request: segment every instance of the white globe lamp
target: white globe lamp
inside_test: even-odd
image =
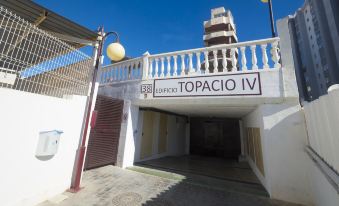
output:
[[[116,42],[115,43],[111,43],[107,48],[107,56],[113,61],[118,61],[122,60],[125,56],[125,50],[124,48],[120,43]]]

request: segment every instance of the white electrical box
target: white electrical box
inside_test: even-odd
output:
[[[64,131],[56,130],[52,130],[54,131],[50,131],[40,132],[39,135],[38,145],[36,151],[36,156],[40,157],[47,156],[52,156],[56,154],[58,149],[58,146],[60,141],[60,137],[63,132]]]

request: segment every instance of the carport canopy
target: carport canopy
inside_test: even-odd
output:
[[[10,10],[31,23],[35,25],[41,29],[46,31],[68,43],[77,48],[87,45],[93,44],[96,39],[98,35],[97,32],[93,31],[70,20],[46,8],[45,8],[30,0],[2,0],[0,4],[1,4]]]

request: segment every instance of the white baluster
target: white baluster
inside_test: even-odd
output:
[[[108,71],[110,71],[109,67],[106,71],[106,83],[109,83],[110,79],[110,72]]]
[[[158,78],[159,76],[158,72],[159,74],[159,65],[158,64],[159,60],[157,57],[155,60],[155,78]]]
[[[173,76],[177,76],[178,73],[177,72],[178,68],[177,63],[177,55],[175,55],[174,57],[173,55],[174,67]]]
[[[161,72],[160,77],[163,78],[164,76],[164,67],[165,69],[164,62],[164,57],[161,57]]]
[[[222,49],[222,58],[223,72],[226,73],[227,71],[227,63],[226,52],[227,50],[226,49]]]
[[[127,77],[126,75],[126,80],[130,80],[132,76],[132,67],[131,63],[128,63],[126,66],[127,70],[126,68],[127,74],[126,72]]]
[[[133,77],[131,78],[136,79],[137,79],[138,75],[138,66],[139,62],[135,62],[133,65]]]
[[[147,52],[143,54],[142,66],[141,64],[139,70],[139,72],[140,70],[139,75],[141,75],[141,71],[140,71],[142,67],[142,78],[144,79],[148,79],[150,77],[149,74],[149,54],[150,56],[149,52]]]
[[[142,79],[143,64],[143,61],[139,61],[141,62],[138,62],[136,66],[137,66],[137,70],[136,68],[137,74],[137,78],[141,78]]]
[[[128,65],[126,64],[124,64],[124,69],[123,67],[124,75],[124,80],[127,80],[128,78],[128,72],[129,74],[128,69]]]
[[[126,72],[125,75],[126,73],[126,80],[129,80],[131,76],[131,68],[130,64],[127,63],[126,66],[126,70],[125,68]]]
[[[110,67],[110,81],[113,82],[114,80],[114,78],[113,67]]]
[[[149,59],[149,72],[148,70],[149,74],[148,72],[148,78],[153,78],[153,59]]]
[[[115,76],[114,80],[117,81],[118,81],[119,73],[118,72],[118,68],[116,67],[114,67],[115,72]]]
[[[126,77],[125,72],[125,66],[123,63],[121,66],[122,77],[121,80],[125,80],[125,75]]]
[[[171,56],[168,56],[167,59],[167,70],[166,77],[169,77],[170,76],[171,68]]]
[[[118,68],[118,81],[121,81],[122,79],[122,69],[120,64],[117,68]]]
[[[197,60],[196,65],[197,63],[197,71],[196,71],[199,75],[201,72],[201,64],[200,59],[201,53],[200,52],[196,52],[196,56]]]
[[[126,70],[125,68],[126,72],[125,75],[126,73],[126,77],[125,80],[129,80],[130,79],[131,71],[130,64],[127,63],[126,66]]]
[[[181,54],[183,55],[180,55],[181,59],[181,76],[184,76],[185,74],[185,66],[186,68],[185,63],[185,54]]]
[[[126,68],[125,64],[122,64],[121,66],[122,76],[121,80],[125,80],[126,76]]]
[[[108,68],[107,71],[107,81],[108,83],[111,82],[111,68]]]
[[[133,62],[132,64],[131,62],[131,75],[130,79],[134,79],[135,77],[137,62]]]
[[[246,51],[246,47],[242,47],[240,48],[241,52],[241,54],[242,58],[241,56],[242,67],[242,71],[246,71],[248,69],[247,66]]]
[[[110,75],[111,77],[110,73],[110,69],[109,67],[106,71],[106,83],[109,83],[110,81]]]
[[[112,67],[112,80],[114,83],[116,76],[116,71],[114,67]]]
[[[104,83],[107,83],[107,79],[108,73],[106,69],[105,72],[105,76]]]
[[[105,83],[104,80],[105,72],[104,68],[101,73],[100,80],[100,82]]]
[[[189,74],[194,74],[195,71],[193,69],[193,61],[192,57],[193,59],[193,54],[191,53],[188,54],[189,58]]]
[[[232,72],[237,71],[237,63],[236,52],[236,48],[232,48],[231,50],[231,54],[232,66]]]
[[[115,75],[114,71],[114,67],[111,67],[112,75],[112,81],[114,81]]]
[[[280,56],[278,50],[279,50],[278,45],[278,41],[276,41],[272,43],[272,48],[271,52],[272,56],[272,59],[275,64],[274,63],[274,68],[278,68],[277,69],[281,68],[280,60]]]
[[[214,50],[213,53],[213,59],[214,57],[213,61],[213,65],[214,69],[213,68],[213,73],[218,73],[218,61],[217,56],[218,50]]]
[[[210,73],[209,68],[209,64],[208,53],[210,52],[206,51],[204,52],[205,62],[205,73],[208,73],[206,74]]]
[[[264,69],[268,69],[269,67],[268,62],[268,58],[266,50],[267,46],[267,44],[263,44],[262,46],[261,44],[262,53],[262,57],[263,67]]]
[[[110,82],[113,82],[114,75],[113,74],[113,69],[114,68],[110,67]]]
[[[104,83],[104,78],[103,80],[104,74],[104,70],[105,72],[104,68],[101,72],[100,70],[100,81],[99,79],[100,83]]]
[[[257,70],[258,68],[257,62],[256,49],[256,45],[253,45],[249,48],[251,48],[252,58],[252,70]]]

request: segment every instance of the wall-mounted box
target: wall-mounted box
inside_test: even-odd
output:
[[[39,135],[38,145],[36,151],[36,156],[40,157],[47,156],[51,156],[56,154],[57,152],[60,140],[60,137],[63,132],[64,131],[54,130],[52,131],[50,131],[40,132]]]

